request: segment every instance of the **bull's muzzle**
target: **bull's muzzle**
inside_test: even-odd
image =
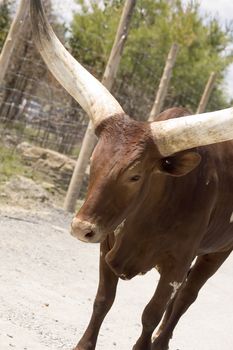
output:
[[[97,225],[84,220],[79,219],[76,217],[72,220],[71,225],[71,235],[80,240],[84,242],[91,243],[97,243],[101,241],[102,236],[100,230]]]

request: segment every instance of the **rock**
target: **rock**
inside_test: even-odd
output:
[[[21,155],[26,164],[32,166],[35,171],[43,174],[43,180],[54,185],[57,192],[66,191],[68,188],[70,181],[72,175],[75,167],[76,161],[73,159],[65,155],[55,151],[31,145],[26,142],[24,142],[18,145],[17,150]],[[87,183],[89,175],[89,171],[88,169],[85,175],[83,189],[82,187],[81,193],[85,195]]]
[[[19,144],[16,149],[22,156],[28,165],[31,165],[33,161],[34,162],[41,158],[46,158],[46,150],[42,148],[33,146],[26,142],[22,142],[24,143]]]
[[[76,161],[72,159],[65,155],[59,153],[55,151],[31,145],[25,142],[18,145],[17,150],[21,155],[26,164],[32,166],[34,170],[43,174],[44,178],[47,182],[51,182],[59,188],[66,190],[70,181],[76,162]]]
[[[52,194],[55,194],[56,190],[56,189],[55,185],[47,182],[42,182],[41,184],[43,188],[47,191]]]
[[[43,202],[48,201],[49,199],[47,192],[45,191],[43,187],[38,184],[37,184],[32,180],[23,176],[22,176],[16,175],[18,176],[13,176],[5,185],[3,188],[3,193],[10,199],[17,202],[19,201],[32,200]]]

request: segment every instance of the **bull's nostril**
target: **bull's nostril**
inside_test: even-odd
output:
[[[89,231],[89,232],[85,234],[85,238],[91,238],[96,234],[92,231]]]

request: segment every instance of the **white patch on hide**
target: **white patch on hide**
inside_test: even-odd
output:
[[[206,182],[206,186],[208,186],[210,182],[209,178]]]
[[[232,223],[233,221],[233,211],[232,214],[230,218],[230,223]]]
[[[114,231],[114,235],[117,236],[120,234],[125,224],[126,219],[124,219],[121,223],[121,225],[120,223]]]
[[[171,297],[172,300],[175,296],[182,283],[180,282],[173,281],[175,282],[170,282],[169,284],[172,288],[173,286],[173,291]]]
[[[161,333],[159,329],[158,328],[158,332],[156,329],[153,333],[151,338],[152,344],[160,334]]]

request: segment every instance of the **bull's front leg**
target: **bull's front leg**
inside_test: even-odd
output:
[[[142,316],[142,332],[138,340],[132,350],[150,350],[154,348],[151,342],[151,338],[154,331],[160,322],[164,313],[165,312],[170,300],[174,298],[176,293],[181,285],[187,273],[189,267],[189,263],[182,266],[174,266],[170,269],[166,268],[161,268],[160,270],[161,276],[155,292],[152,298],[144,310]]]
[[[100,272],[99,275],[99,284],[97,294],[94,303],[93,308],[93,312],[88,326],[83,336],[74,350],[94,350],[96,346],[97,339],[101,325],[106,315],[110,309],[114,301],[115,297],[118,278],[111,270],[108,266],[105,261],[105,256],[109,250],[108,237],[100,246],[100,263],[99,268]]]

